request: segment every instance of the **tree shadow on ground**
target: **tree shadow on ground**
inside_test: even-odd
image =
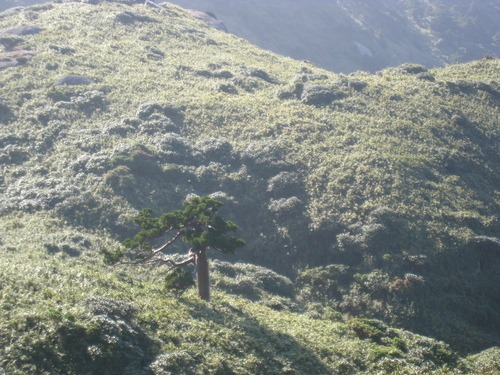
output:
[[[191,313],[193,318],[206,321],[212,326],[219,326],[223,328],[234,328],[238,341],[233,348],[221,347],[221,351],[229,351],[229,356],[244,358],[253,358],[253,363],[249,365],[253,374],[319,374],[332,374],[331,370],[325,365],[315,353],[306,348],[290,335],[273,330],[254,317],[251,316],[242,309],[225,302],[208,305],[185,300],[183,302],[192,309]],[[223,373],[232,374],[232,370],[228,369]]]

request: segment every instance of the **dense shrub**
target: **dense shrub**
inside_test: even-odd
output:
[[[198,362],[197,358],[197,354],[184,351],[178,351],[174,352],[170,352],[159,355],[149,367],[154,375],[168,375],[175,374],[196,375],[197,373],[196,366]]]
[[[347,87],[350,88],[351,88],[358,92],[362,91],[362,90],[368,86],[368,83],[362,80],[356,79],[348,79],[347,82]]]
[[[226,262],[220,261],[215,261],[211,264],[214,270],[214,275],[216,287],[229,293],[241,295],[254,299],[258,299],[262,297],[264,293],[287,298],[293,298],[295,294],[293,284],[290,279],[275,272],[270,269],[250,264],[238,263],[232,265]]]
[[[219,83],[215,85],[215,88],[217,91],[229,94],[238,94],[238,92],[237,88],[233,85],[229,83]]]
[[[335,92],[333,89],[319,85],[315,84],[308,84],[303,86],[304,87],[300,97],[303,103],[319,107],[331,104],[334,100],[342,97],[343,95],[339,91]]]
[[[423,73],[418,73],[416,76],[417,79],[431,82],[435,82],[435,78],[433,74],[428,72],[421,72]]]
[[[479,374],[495,374],[500,373],[500,347],[492,347],[470,357],[468,358],[472,361],[475,372]]]
[[[72,97],[71,98],[71,102],[75,104],[80,110],[89,115],[93,114],[96,110],[101,109],[101,110],[105,109],[108,103],[103,92],[95,90],[91,91],[87,91]]]
[[[382,338],[384,337],[388,329],[387,325],[380,321],[371,319],[358,318],[354,318],[349,321],[349,326],[356,334],[360,339],[369,339],[375,342],[380,343]]]
[[[341,300],[343,295],[348,291],[352,278],[349,267],[345,265],[337,264],[307,269],[299,273],[296,282],[296,286],[302,298],[306,300],[312,301],[327,302],[335,300]]]
[[[13,112],[4,99],[0,97],[0,124],[6,124],[10,122],[13,118],[14,116]]]
[[[243,71],[247,76],[258,78],[263,80],[269,83],[273,83],[274,81],[269,74],[269,73],[262,69],[256,68],[244,68]]]
[[[269,211],[274,214],[277,220],[281,221],[293,218],[296,213],[302,209],[303,205],[302,201],[295,196],[287,198],[275,199],[271,199],[270,203],[268,207]]]
[[[122,165],[114,168],[104,175],[104,179],[105,183],[111,187],[118,194],[126,196],[132,194],[136,186],[136,180],[131,170],[126,166]]]
[[[254,173],[262,176],[273,175],[289,168],[289,164],[284,159],[284,152],[280,146],[274,141],[262,141],[249,144],[245,150],[241,154],[242,161],[250,167]]]
[[[183,108],[168,104],[149,103],[145,103],[140,105],[136,113],[137,118],[142,121],[149,120],[153,114],[160,114],[165,116],[171,119],[174,123],[178,125],[182,124],[184,117],[183,112]]]
[[[401,71],[402,71],[409,74],[415,74],[424,73],[428,71],[429,70],[425,67],[421,65],[417,64],[413,64],[407,63],[409,64],[404,64],[399,67]]]
[[[366,255],[375,256],[375,260],[380,260],[383,253],[390,253],[399,249],[404,235],[404,225],[398,213],[388,208],[378,208],[373,211],[364,223],[359,222],[348,227],[348,232],[341,233],[337,237],[337,244],[338,248],[343,255],[343,259],[347,262],[355,264],[361,262]]]
[[[163,136],[163,134],[170,132],[176,132],[179,128],[171,119],[164,115],[159,113],[153,113],[147,120],[140,123],[138,127],[139,131],[145,134],[151,135],[158,134],[159,136]]]
[[[195,156],[201,155],[204,160],[211,161],[216,161],[214,162],[229,164],[234,158],[232,145],[227,141],[215,138],[206,138],[199,142],[195,145],[198,155],[195,154]]]
[[[292,172],[286,172],[284,171],[269,179],[268,180],[267,191],[271,193],[275,196],[288,196],[292,195],[299,194],[302,189],[300,185],[299,174]]]
[[[173,294],[178,297],[183,293],[190,287],[195,285],[194,279],[192,273],[188,270],[181,268],[175,268],[166,274],[163,287],[168,292]]]
[[[73,54],[77,51],[76,50],[70,47],[57,45],[49,45],[49,49],[57,52],[63,55],[68,55]]]
[[[23,43],[24,39],[21,37],[16,35],[12,35],[0,34],[0,45],[2,45],[6,50],[10,50],[22,43]]]
[[[178,134],[170,132],[164,134],[156,140],[154,144],[158,150],[159,157],[160,157],[162,162],[185,164],[192,164],[196,159],[193,157],[194,147],[190,142]]]
[[[162,172],[157,162],[157,158],[153,151],[146,147],[141,145],[139,145],[133,148],[121,151],[111,159],[111,165],[116,167],[122,165],[128,167],[134,174],[141,175],[155,176]]]
[[[66,200],[70,199],[81,194],[81,189],[75,184],[61,184],[59,176],[51,175],[32,176],[28,175],[18,179],[18,184],[9,185],[4,192],[3,197],[0,198],[2,200],[1,209],[8,211],[14,209],[29,212],[52,209]]]
[[[18,146],[12,145],[8,145],[0,149],[0,163],[7,165],[8,164],[21,164],[29,159],[29,153],[23,148]]]
[[[49,254],[54,255],[54,254],[62,252],[70,256],[78,256],[81,254],[81,250],[73,244],[63,243],[65,244],[44,243],[43,245]]]

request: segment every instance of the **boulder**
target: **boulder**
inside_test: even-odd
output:
[[[63,86],[82,85],[90,85],[94,83],[94,81],[84,76],[78,75],[69,75],[58,79],[55,83],[54,81],[54,86]]]
[[[124,11],[119,13],[115,16],[115,20],[123,24],[130,24],[136,22],[151,22],[154,20],[153,19],[147,16],[142,15],[138,13],[128,11]]]
[[[7,34],[20,36],[27,35],[32,35],[40,33],[43,29],[37,26],[21,26],[17,27],[11,28],[1,31],[0,33],[3,34]]]
[[[212,27],[219,30],[226,32],[228,31],[226,26],[219,20],[213,15],[205,12],[189,9],[187,9],[188,12],[192,17],[197,19],[203,21]]]

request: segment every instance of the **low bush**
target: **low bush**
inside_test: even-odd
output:
[[[153,151],[146,147],[141,145],[131,148],[133,149],[123,150],[111,158],[111,165],[115,167],[120,166],[127,166],[134,174],[141,175],[154,176],[161,173],[161,169],[157,162],[157,158]]]
[[[335,99],[339,97],[339,94],[336,94],[332,89],[322,86],[314,84],[310,85],[304,85],[304,87],[300,97],[303,103],[319,107],[328,105],[332,103]]]
[[[215,85],[215,90],[221,92],[229,94],[238,94],[238,90],[237,89],[234,85],[227,83],[219,83]]]

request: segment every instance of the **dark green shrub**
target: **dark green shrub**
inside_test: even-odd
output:
[[[270,177],[282,171],[290,168],[290,166],[284,159],[285,154],[281,147],[274,141],[270,140],[271,141],[263,141],[252,143],[241,153],[241,159],[248,167],[252,169],[252,172],[260,176],[266,176]]]
[[[93,173],[99,175],[103,173],[109,169],[109,156],[101,153],[82,153],[76,160],[70,164],[71,169],[77,173],[85,172],[89,173]]]
[[[158,344],[148,336],[134,320],[135,308],[126,302],[100,297],[85,301],[89,312],[84,316],[75,316],[61,309],[50,309],[39,315],[27,315],[18,337],[11,342],[9,352],[2,362],[8,372],[18,373],[21,368],[26,373],[103,374],[113,375],[124,374],[141,374],[158,352]]]
[[[9,145],[0,149],[0,163],[5,164],[21,164],[29,159],[29,153],[23,148],[13,145]]]
[[[230,72],[226,70],[220,70],[212,72],[212,77],[215,78],[229,79],[234,77],[234,75]]]
[[[421,65],[417,64],[413,64],[407,63],[409,64],[404,64],[399,67],[403,72],[410,74],[415,74],[424,73],[428,71],[429,70],[425,67]]]
[[[132,149],[123,151],[111,159],[111,165],[115,167],[120,166],[127,166],[134,174],[141,175],[155,176],[161,174],[161,169],[157,163],[156,155],[149,148],[139,145]]]
[[[356,79],[348,79],[347,82],[347,87],[350,88],[351,88],[358,92],[362,91],[362,90],[368,86],[368,83],[364,81]]]
[[[269,74],[269,73],[262,69],[254,68],[247,68],[243,69],[244,73],[249,76],[261,79],[269,83],[273,83],[274,81]]]
[[[11,35],[1,34],[0,37],[0,45],[4,46],[5,50],[10,50],[22,43],[25,40],[21,37],[16,35]]]
[[[6,124],[10,122],[14,117],[14,116],[13,112],[4,99],[0,97],[0,124]]]
[[[227,141],[215,138],[206,138],[199,142],[195,145],[197,153],[199,153],[194,155],[198,158],[201,154],[202,158],[208,161],[213,161],[221,163],[228,164],[234,159],[233,154],[233,149],[231,144]]]
[[[388,273],[378,270],[373,270],[372,272],[365,274],[358,274],[354,275],[354,278],[363,289],[363,291],[369,293],[370,297],[374,299],[380,299],[382,300],[386,298],[389,292],[391,285],[391,279]]]
[[[303,189],[300,185],[299,174],[292,172],[287,172],[283,171],[268,180],[267,191],[271,193],[274,196],[286,196],[295,195],[301,193]]]
[[[268,207],[269,211],[274,214],[277,220],[282,221],[286,220],[291,219],[303,208],[303,204],[301,200],[295,196],[287,198],[275,199],[271,199],[270,203]]]
[[[315,85],[305,85],[303,89],[302,93],[300,97],[303,103],[319,107],[331,104],[334,100],[340,97],[340,95],[335,93],[332,89],[322,86],[314,84]]]
[[[170,132],[171,133],[166,133],[159,137],[155,143],[155,145],[158,150],[158,154],[163,162],[182,164],[192,164],[196,162],[196,158],[193,157],[193,145],[187,140],[178,134]]]
[[[62,252],[72,257],[80,256],[81,252],[82,251],[75,246],[71,244],[64,243],[59,245],[51,243],[46,243],[43,245],[49,254],[54,255],[54,254]]]
[[[285,100],[295,99],[297,98],[296,94],[292,91],[285,89],[281,89],[276,92],[276,96],[278,99]]]
[[[220,83],[216,85],[215,88],[217,91],[229,94],[238,94],[238,92],[237,88],[233,85],[228,83]]]
[[[373,210],[364,223],[359,222],[348,227],[348,231],[337,235],[337,246],[342,256],[342,259],[350,264],[356,264],[362,261],[369,254],[377,264],[381,263],[384,254],[391,253],[399,250],[405,235],[405,231],[404,222],[398,213],[393,210],[383,207]]]
[[[182,124],[184,117],[183,112],[183,108],[167,104],[164,105],[156,103],[143,103],[138,109],[136,113],[137,118],[144,121],[149,119],[154,114],[161,114],[171,119],[174,123],[178,125]]]
[[[423,73],[418,73],[416,76],[417,79],[431,82],[435,82],[435,78],[433,74],[429,72],[421,72]]]
[[[194,375],[198,374],[196,367],[198,360],[196,359],[197,355],[186,351],[179,351],[175,352],[170,352],[159,355],[154,362],[149,365],[149,368],[154,375],[166,375],[177,374]]]
[[[270,269],[250,264],[239,263],[232,265],[229,263],[215,260],[212,264],[213,269],[224,277],[217,280],[217,287],[220,289],[229,293],[241,295],[254,299],[259,298],[263,292],[285,298],[293,298],[295,294],[293,282],[290,279],[275,272]]]
[[[348,266],[339,264],[333,264],[331,265],[307,269],[299,273],[296,282],[296,286],[303,298],[314,301],[323,302],[328,302],[334,300],[341,300],[344,293],[346,293],[352,280],[352,276],[350,274],[350,269]]]
[[[492,347],[470,357],[468,358],[472,361],[474,370],[476,371],[475,373],[479,374],[492,375],[500,373],[500,347]]]
[[[360,339],[368,339],[376,343],[380,343],[382,338],[386,335],[387,327],[383,322],[377,320],[360,318],[352,318],[348,323],[349,326],[355,333]]]
[[[165,291],[172,293],[178,297],[184,293],[187,289],[195,285],[194,279],[192,273],[188,270],[181,268],[175,268],[168,273],[165,277],[163,286]]]
[[[72,103],[76,104],[77,107],[86,114],[89,115],[93,114],[96,110],[101,109],[105,109],[107,105],[107,102],[105,98],[105,94],[100,91],[95,90],[91,91],[87,91],[72,97],[70,99]]]
[[[113,190],[119,194],[123,194],[126,195],[133,192],[136,185],[136,180],[130,169],[126,166],[122,165],[114,168],[104,175],[104,180],[106,184],[113,188]]]
[[[171,119],[164,115],[159,113],[154,113],[145,121],[141,122],[138,128],[140,132],[145,134],[152,135],[157,134],[162,137],[166,133],[178,131],[178,127]]]
[[[53,45],[49,45],[49,49],[57,52],[63,55],[68,55],[73,54],[77,51],[76,50],[70,47],[65,46]]]

